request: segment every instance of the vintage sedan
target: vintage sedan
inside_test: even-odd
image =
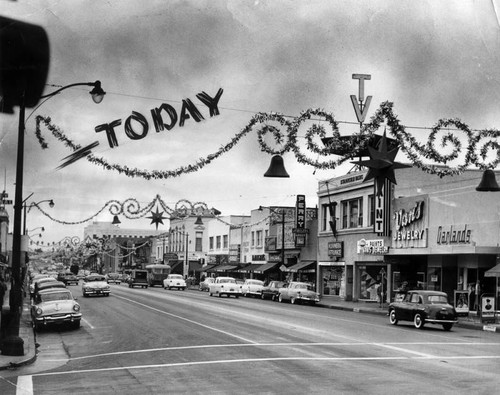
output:
[[[82,290],[83,297],[87,297],[92,295],[97,296],[110,296],[110,287],[105,276],[98,274],[92,274],[85,277],[83,281]]]
[[[79,281],[79,280],[76,275],[70,272],[69,273],[65,272],[59,272],[58,275],[57,280],[62,282],[66,285],[72,285],[70,284],[78,285]]]
[[[256,296],[260,297],[262,293],[263,285],[264,287],[264,282],[260,280],[252,279],[246,279],[242,286],[242,295],[246,297],[249,296]]]
[[[185,281],[182,275],[178,274],[169,274],[163,281],[163,285],[164,289],[168,289],[175,288],[179,290],[185,290],[187,286]]]
[[[411,321],[417,329],[422,329],[426,323],[442,325],[445,331],[449,331],[457,321],[457,314],[455,308],[449,304],[447,294],[443,292],[436,291],[416,290],[407,291],[405,297],[400,301],[390,303],[388,310],[389,320],[392,325],[396,325],[400,321]]]
[[[279,289],[284,287],[285,286],[285,282],[281,281],[270,281],[268,284],[263,287],[261,294],[261,299],[270,299],[274,301],[277,300],[278,292],[279,294]]]
[[[213,283],[209,284],[209,292],[208,290],[210,296],[216,295],[220,297],[224,295],[228,297],[233,296],[237,299],[241,294],[241,285],[236,282],[235,278],[231,277],[217,277]]]
[[[121,275],[118,273],[109,273],[105,275],[107,276],[106,277],[108,284],[111,283],[120,284],[121,282]]]
[[[293,304],[303,302],[307,302],[314,305],[315,303],[320,301],[320,297],[318,293],[314,291],[313,287],[311,284],[303,282],[295,282],[293,281],[285,285],[278,290],[278,301],[281,302],[288,300]]]
[[[57,324],[55,325],[67,324],[74,328],[79,328],[82,315],[80,310],[80,306],[73,297],[72,293],[67,289],[60,289],[55,288],[41,291],[35,295],[31,309],[31,315],[33,326],[37,331],[50,324]]]
[[[206,277],[199,285],[199,291],[208,291],[209,289],[209,285],[215,281],[215,278],[210,277]]]

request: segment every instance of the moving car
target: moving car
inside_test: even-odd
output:
[[[442,325],[445,331],[449,331],[458,320],[455,308],[449,304],[446,292],[419,290],[412,290],[407,292],[402,301],[393,302],[389,305],[388,310],[389,320],[392,325],[396,325],[400,321],[412,321],[416,329],[422,329],[426,323]]]
[[[131,271],[130,276],[128,280],[128,284],[131,289],[135,286],[139,286],[143,288],[148,288],[148,272],[145,270],[136,269]]]
[[[108,273],[106,276],[106,277],[108,284],[112,283],[119,284],[121,283],[121,275],[118,273]]]
[[[311,284],[303,282],[295,282],[293,281],[285,285],[278,290],[278,301],[281,302],[288,300],[293,304],[301,302],[307,302],[313,304],[320,301],[320,298],[318,293],[314,291],[313,287]]]
[[[31,309],[31,314],[33,325],[36,331],[50,324],[68,324],[75,329],[79,327],[82,315],[80,311],[80,306],[73,297],[72,293],[67,289],[53,289],[42,291],[36,294]]]
[[[163,280],[163,285],[164,289],[167,289],[176,288],[179,290],[185,290],[186,288],[186,283],[182,275],[178,274],[169,274],[166,279]]]
[[[77,277],[77,276],[70,272],[70,273],[59,272],[58,275],[57,280],[62,282],[66,285],[70,285],[73,284],[77,285],[79,284],[79,280]]]
[[[104,296],[110,296],[110,287],[104,275],[96,274],[92,274],[87,276],[83,279],[82,290],[83,297],[87,297],[92,295],[97,296],[101,295]]]
[[[231,294],[237,298],[241,295],[241,285],[237,284],[236,280],[232,277],[217,277],[213,283],[209,284],[209,292],[208,290],[210,296],[214,295],[218,295],[220,298],[223,294],[230,298]]]
[[[263,281],[254,279],[247,279],[242,286],[242,295],[245,296],[261,296],[264,283]]]
[[[277,300],[278,292],[279,294],[279,289],[284,287],[285,286],[285,282],[281,281],[270,281],[268,284],[263,287],[261,294],[261,298],[264,299],[270,299],[274,301]]]
[[[202,291],[208,291],[209,289],[209,285],[215,281],[215,278],[210,277],[206,277],[204,281],[200,282],[199,286],[199,290]]]

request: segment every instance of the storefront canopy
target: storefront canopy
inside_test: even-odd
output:
[[[268,270],[272,269],[277,266],[281,262],[268,262],[268,263],[261,265],[260,266],[260,267],[254,270],[254,273],[261,273],[261,274]]]
[[[497,264],[496,266],[490,269],[485,272],[485,277],[500,277],[500,264]]]
[[[197,271],[203,272],[207,272],[212,271],[210,270],[216,267],[216,265],[206,265],[208,266],[200,267]]]
[[[249,273],[256,272],[254,273],[259,273],[261,272],[256,270],[258,270],[264,265],[260,264],[249,264],[249,265],[244,267],[237,270],[240,273]]]
[[[202,266],[200,262],[198,261],[189,261],[189,271],[201,271]]]
[[[226,265],[222,266],[217,266],[212,269],[212,271],[219,272],[226,272],[235,271],[238,267],[239,266],[231,265]]]
[[[297,273],[298,272],[313,272],[315,271],[316,261],[302,261],[292,266],[286,268],[282,268],[282,271],[285,272]]]

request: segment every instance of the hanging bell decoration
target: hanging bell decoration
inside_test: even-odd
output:
[[[281,155],[274,155],[271,160],[270,166],[264,175],[264,177],[284,178],[288,178],[290,177],[286,170],[284,166],[284,161]]]
[[[115,225],[117,225],[121,223],[121,221],[119,219],[118,215],[115,215],[113,218],[112,224]]]
[[[195,220],[195,225],[203,225],[203,222],[201,216],[198,216],[196,222]]]
[[[500,191],[500,188],[496,180],[495,174],[493,170],[489,169],[488,169],[483,172],[483,175],[480,184],[476,187],[476,191],[485,192],[493,192]]]

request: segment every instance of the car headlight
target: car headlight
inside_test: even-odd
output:
[[[79,304],[75,304],[73,305],[73,309],[75,312],[79,312],[80,310],[80,306]]]
[[[35,311],[35,313],[38,317],[39,316],[43,314],[43,310],[39,307],[37,307]]]
[[[105,287],[104,286],[104,290],[108,290],[109,292],[110,288],[109,286]]]

